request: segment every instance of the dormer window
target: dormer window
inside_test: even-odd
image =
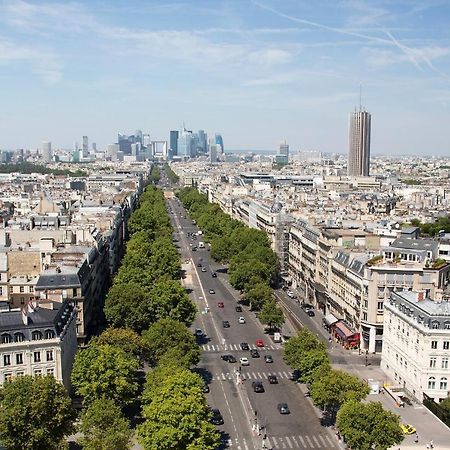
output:
[[[10,334],[6,333],[3,333],[1,336],[1,343],[4,344],[10,343],[12,342],[12,338]]]
[[[51,339],[55,338],[55,332],[52,330],[45,330],[45,339]]]
[[[432,329],[438,329],[440,328],[440,324],[439,321],[432,321]]]
[[[43,336],[42,337],[42,332],[37,330],[36,330],[32,332],[32,340],[42,340]]]
[[[17,342],[23,342],[25,339],[25,337],[23,333],[19,332],[14,334],[14,341]]]

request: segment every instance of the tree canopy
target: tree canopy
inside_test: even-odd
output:
[[[135,357],[126,353],[123,349],[110,345],[98,345],[94,342],[89,344],[85,350],[79,351],[76,355],[71,376],[72,383],[76,393],[84,398],[84,403],[88,404],[97,399],[104,398],[111,399],[117,404],[122,406],[130,403],[134,400],[137,389],[136,374],[139,364]]]
[[[343,405],[337,415],[337,425],[341,433],[344,437],[349,447],[355,450],[387,450],[396,444],[400,444],[404,437],[403,433],[400,427],[400,417],[392,412],[385,410],[380,402],[376,402],[362,403],[352,400]]]
[[[268,325],[271,329],[275,327],[280,328],[283,324],[285,320],[283,312],[276,302],[273,298],[266,300],[258,316],[261,323]]]
[[[72,408],[70,399],[65,390],[64,386],[52,376],[38,377],[25,376],[6,381],[0,391],[0,442],[9,450],[55,450],[59,449],[65,436],[73,433],[73,422],[76,416],[75,412]]]
[[[111,399],[101,398],[93,401],[82,413],[79,429],[83,436],[78,439],[84,450],[125,450],[129,449],[129,443],[132,433],[128,421],[123,415],[122,411]]]

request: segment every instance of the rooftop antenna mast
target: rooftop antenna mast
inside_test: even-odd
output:
[[[362,85],[360,82],[359,91],[359,110],[361,113],[362,109]]]

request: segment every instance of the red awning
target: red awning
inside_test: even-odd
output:
[[[349,328],[344,322],[339,321],[335,324],[334,325],[336,333],[344,339],[347,340],[359,340],[359,333],[356,333]]]

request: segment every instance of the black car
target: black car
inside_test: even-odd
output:
[[[230,325],[229,321],[223,321],[222,324],[223,324],[223,328],[229,328],[230,326]]]
[[[312,309],[314,309],[313,305],[305,303],[301,305],[301,308],[305,310],[306,311]]]
[[[200,261],[198,264],[197,262],[197,267],[202,267],[202,263]]]
[[[315,316],[315,314],[314,310],[310,309],[306,311],[308,316],[313,317]]]
[[[219,409],[213,409],[211,410],[212,414],[211,422],[215,425],[220,425],[224,424],[224,421]]]
[[[264,358],[265,362],[268,363],[273,363],[273,357],[270,355],[265,355]]]
[[[278,384],[278,380],[276,375],[268,375],[268,380],[270,384]]]
[[[230,363],[235,363],[237,362],[236,358],[232,355],[231,354],[227,354],[225,355],[221,355],[221,359]]]
[[[251,357],[254,358],[259,358],[260,356],[259,352],[257,351],[259,350],[254,349],[253,348],[250,352]]]
[[[238,312],[242,312],[242,307],[239,305],[238,304],[235,308],[235,311]]]
[[[212,274],[212,278],[217,278],[217,275],[214,271]]]
[[[264,387],[261,381],[256,381],[252,382],[252,387],[255,393],[261,393],[265,392]]]
[[[277,406],[277,408],[280,414],[290,414],[290,411],[288,406],[287,403],[279,403]]]
[[[293,372],[289,374],[289,379],[293,381],[298,381],[298,380],[300,377],[300,372],[297,370],[293,370]]]
[[[240,346],[241,350],[249,350],[250,348],[248,344],[249,343],[243,342],[239,344],[241,345]]]

